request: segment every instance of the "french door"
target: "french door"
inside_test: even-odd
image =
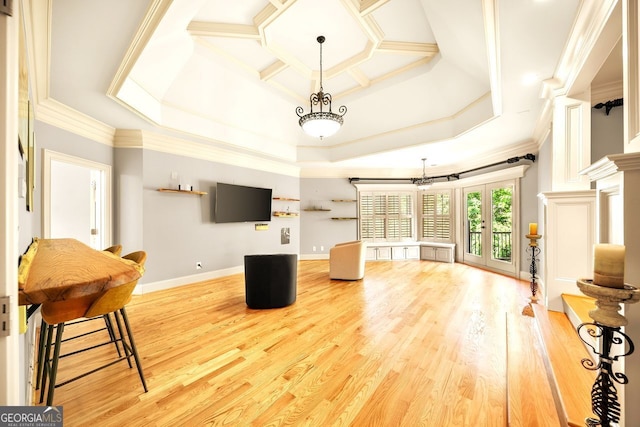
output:
[[[464,202],[464,262],[489,268],[512,275],[516,275],[517,255],[517,248],[514,230],[516,214],[514,215],[516,195],[515,181],[508,181],[465,188],[463,192]]]

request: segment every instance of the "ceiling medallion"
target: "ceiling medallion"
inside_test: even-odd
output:
[[[340,106],[338,110],[339,114],[333,113],[331,108],[332,98],[331,94],[323,92],[322,67],[322,45],[325,40],[325,36],[318,36],[317,41],[320,45],[320,87],[318,92],[310,94],[310,112],[303,115],[304,109],[299,106],[296,109],[296,114],[300,117],[299,124],[304,131],[308,135],[322,139],[334,135],[340,128],[343,123],[343,118],[347,110],[346,106]],[[328,111],[323,111],[323,106],[328,107]],[[318,111],[314,111],[314,106],[318,106]]]

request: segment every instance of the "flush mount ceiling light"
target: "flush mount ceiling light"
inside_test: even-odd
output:
[[[413,179],[413,183],[418,186],[419,189],[424,190],[430,188],[433,184],[434,181],[433,178],[428,178],[426,175],[426,169],[425,163],[427,159],[426,158],[422,158],[423,166],[423,174],[421,178],[417,178]]]
[[[300,117],[299,124],[308,135],[322,139],[326,137],[330,137],[338,131],[343,123],[343,117],[348,109],[344,106],[340,106],[338,110],[339,114],[332,113],[332,98],[330,94],[323,91],[322,68],[322,45],[325,40],[325,36],[318,36],[317,40],[320,45],[320,83],[319,92],[310,94],[310,112],[303,115],[304,109],[299,106],[296,109],[296,114]],[[314,106],[318,106],[316,111],[314,111]],[[322,107],[328,107],[327,112]]]

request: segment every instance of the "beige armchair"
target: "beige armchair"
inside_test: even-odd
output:
[[[330,249],[330,270],[329,274],[331,279],[346,280],[358,280],[364,278],[366,253],[366,243],[361,241],[353,241],[337,244]]]

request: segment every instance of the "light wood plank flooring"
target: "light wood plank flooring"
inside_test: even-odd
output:
[[[150,392],[144,393],[136,370],[122,363],[57,389],[53,403],[64,407],[65,426],[191,426],[208,425],[263,426],[294,425],[323,426],[493,426],[517,425],[528,426],[559,425],[545,373],[523,345],[533,345],[521,335],[530,333],[532,318],[520,315],[529,294],[528,283],[464,265],[421,261],[367,262],[365,279],[356,282],[329,280],[327,260],[299,262],[297,302],[286,309],[252,310],[245,307],[243,274],[134,297],[127,308]],[[96,357],[86,354],[60,361],[59,379],[64,380],[90,364],[113,356],[114,347],[104,347]],[[514,382],[521,395],[507,398],[508,382]],[[507,346],[519,346],[519,351],[509,351],[509,362],[515,371],[507,373]],[[510,399],[519,412],[508,416]],[[507,345],[510,333],[517,338]]]

